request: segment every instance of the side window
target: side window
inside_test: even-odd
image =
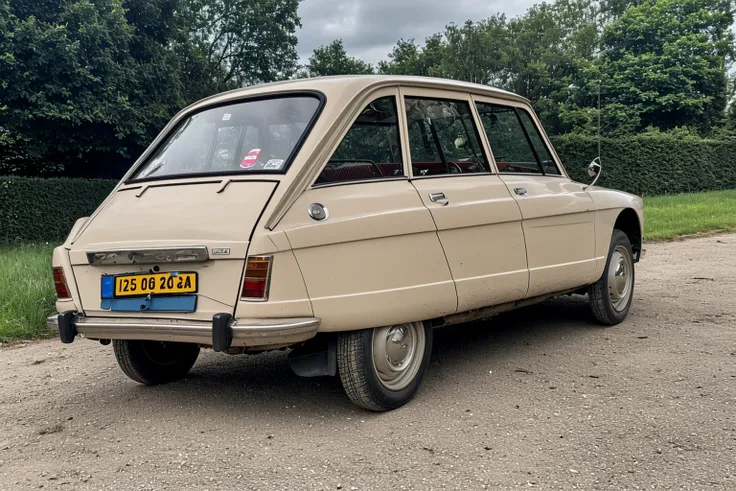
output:
[[[542,168],[532,147],[515,108],[507,106],[485,103],[477,103],[478,112],[483,125],[494,157],[499,171],[503,173],[530,173],[543,174]]]
[[[469,103],[463,101],[435,100],[406,97],[405,101],[406,105],[409,142],[414,176],[475,173],[488,171],[489,167],[482,149],[479,143],[480,139],[472,117]]]
[[[375,100],[364,109],[353,124],[315,183],[321,184],[372,179],[384,177],[399,177],[404,176],[395,97],[391,96]]]
[[[543,168],[545,174],[548,175],[562,175],[561,174],[555,163],[553,158],[544,141],[539,131],[530,114],[525,110],[518,109],[518,112],[524,126]]]

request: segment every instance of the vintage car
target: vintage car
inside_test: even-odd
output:
[[[112,345],[120,367],[131,379],[144,384],[161,384],[186,377],[203,347],[234,355],[289,348],[288,362],[299,376],[339,376],[351,401],[376,412],[395,408],[412,399],[429,364],[434,329],[482,318],[564,294],[588,294],[594,318],[609,326],[627,317],[634,289],[634,265],[642,255],[642,200],[636,196],[571,181],[527,100],[505,91],[463,82],[415,77],[349,76],[288,81],[240,89],[207,98],[179,112],[91,217],[78,220],[65,243],[53,252],[58,315],[48,318],[66,344],[78,335]]]

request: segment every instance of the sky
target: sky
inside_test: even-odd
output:
[[[441,31],[451,22],[461,24],[468,20],[481,20],[501,11],[511,18],[521,13],[540,0],[514,0],[510,1],[496,0],[302,0],[299,9],[303,29],[296,31],[299,41],[298,50],[301,62],[305,64],[315,48],[329,43],[336,39],[342,39],[348,55],[360,58],[375,65],[379,60],[386,59],[388,54],[399,39],[414,39],[421,44],[426,37]]]

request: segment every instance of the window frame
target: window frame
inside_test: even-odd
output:
[[[546,133],[541,127],[540,123],[536,115],[527,105],[513,101],[505,100],[473,95],[473,108],[478,115],[480,121],[480,115],[477,104],[490,104],[505,107],[513,108],[518,122],[524,134],[526,141],[537,161],[537,165],[541,171],[540,173],[518,172],[499,172],[493,151],[493,147],[488,139],[487,134],[481,120],[481,126],[483,129],[482,136],[489,151],[495,171],[501,176],[506,175],[519,175],[533,177],[544,177],[565,178],[570,179]],[[550,174],[545,172],[538,153],[524,124],[519,113],[521,111],[526,112],[535,128],[541,137],[541,141],[551,158],[559,174]]]
[[[153,145],[149,146],[129,170],[124,179],[122,185],[141,184],[158,181],[175,181],[183,179],[188,179],[208,177],[223,178],[229,177],[240,178],[251,176],[282,176],[286,175],[320,118],[327,102],[326,94],[316,90],[294,90],[290,91],[235,98],[214,104],[208,104],[191,111],[183,113],[172,119],[170,128],[155,139]],[[155,155],[171,136],[177,132],[188,119],[203,112],[213,109],[246,103],[296,97],[310,97],[318,100],[318,105],[315,111],[289,156],[285,161],[282,169],[275,170],[243,171],[235,170],[191,173],[187,174],[166,175],[138,178],[133,177],[139,172],[140,168],[148,162],[151,157]]]
[[[407,160],[407,152],[404,139],[405,129],[405,115],[402,111],[402,106],[398,87],[390,87],[371,92],[364,97],[356,110],[348,116],[341,116],[341,118],[349,119],[350,123],[346,127],[328,153],[326,159],[320,166],[308,189],[320,189],[330,187],[392,181],[408,181],[409,179]],[[401,164],[404,176],[380,176],[372,178],[333,182],[321,183],[316,182],[347,135],[353,127],[357,119],[365,109],[367,105],[379,99],[387,98],[393,97],[397,113],[397,124],[399,135],[398,141],[401,154]]]
[[[495,163],[489,155],[489,148],[485,139],[483,128],[474,103],[470,93],[439,89],[428,89],[416,87],[402,87],[398,88],[400,93],[401,112],[404,122],[404,145],[405,149],[404,156],[407,162],[409,175],[409,180],[424,179],[452,178],[493,175],[497,174]],[[412,158],[409,137],[409,130],[406,109],[406,98],[414,99],[433,100],[467,103],[471,114],[479,149],[485,159],[488,169],[482,172],[454,174],[450,173],[424,176],[413,174]],[[444,155],[444,149],[439,149]]]

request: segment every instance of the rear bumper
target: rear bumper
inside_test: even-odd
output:
[[[216,315],[212,322],[194,321],[181,321],[165,319],[141,319],[86,317],[77,314],[67,313],[48,317],[47,324],[53,328],[58,329],[63,342],[72,342],[77,333],[89,339],[162,341],[191,343],[214,347],[218,351],[224,351],[230,347],[259,348],[278,348],[303,342],[315,336],[322,320],[318,318],[250,319],[236,320],[225,314]]]

